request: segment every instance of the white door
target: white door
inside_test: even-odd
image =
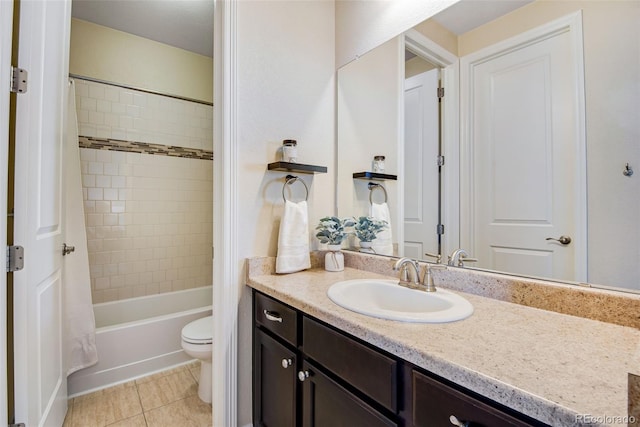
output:
[[[0,128],[2,132],[0,136],[0,212],[7,212],[8,140],[9,114],[9,91],[5,84],[0,93]],[[0,405],[0,419],[3,423],[8,419],[7,396],[7,372],[5,368],[7,360],[6,335],[7,328],[6,317],[6,296],[7,282],[6,274],[2,273],[0,277],[0,368]],[[8,82],[10,77],[12,35],[13,1],[0,1],[0,82]],[[4,246],[7,241],[7,219],[6,215],[0,215],[0,244]],[[3,251],[2,258],[6,257]]]
[[[62,285],[61,279],[63,234],[62,153],[67,91],[71,0],[56,0],[52,1],[20,1],[19,66],[28,71],[28,90],[17,97],[16,125],[15,201],[15,243],[25,248],[25,269],[14,274],[14,302],[15,406],[16,422],[26,423],[28,427],[62,425],[66,410],[67,391],[63,356]]]
[[[581,133],[579,129],[581,105],[581,69],[573,33],[561,30],[554,35],[476,61],[469,78],[471,104],[469,122],[469,131],[472,166],[472,213],[474,245],[470,247],[472,256],[479,259],[477,266],[520,274],[567,280],[583,280],[577,261],[576,244],[584,244],[584,236],[579,227],[585,206],[577,196],[580,192],[580,173]],[[562,236],[570,238],[572,243],[556,241]]]
[[[425,259],[425,253],[438,254],[439,248],[437,229],[439,218],[439,176],[437,160],[439,153],[439,116],[437,90],[439,85],[438,78],[439,69],[433,69],[405,80],[404,95],[405,138],[404,155],[404,256],[420,259]]]

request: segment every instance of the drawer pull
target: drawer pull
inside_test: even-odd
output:
[[[469,423],[458,420],[456,416],[452,415],[451,415],[449,419],[452,425],[459,427],[469,427]]]
[[[300,382],[304,382],[310,376],[310,372],[307,370],[303,371],[299,371],[298,374],[298,378]]]
[[[282,361],[281,363],[283,368],[285,368],[285,369],[291,366],[293,362],[292,359],[288,358],[290,359],[282,359]]]
[[[272,312],[265,309],[264,308],[263,312],[266,318],[270,321],[282,323],[283,321],[282,317],[276,312]]]

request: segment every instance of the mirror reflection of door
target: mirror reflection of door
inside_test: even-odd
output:
[[[490,49],[476,53],[469,79],[469,132],[473,163],[472,203],[474,235],[473,255],[478,258],[479,267],[531,276],[548,277],[565,280],[587,280],[580,266],[579,246],[584,246],[585,238],[580,226],[586,205],[585,200],[575,196],[580,193],[580,151],[584,145],[578,127],[581,105],[580,83],[582,70],[571,32],[565,31],[533,39],[497,53]]]
[[[441,254],[441,245],[438,224],[440,224],[440,168],[437,163],[440,152],[440,121],[438,92],[440,71],[436,66],[407,50],[405,56],[404,115],[404,174],[405,178],[404,193],[404,255],[412,258],[423,259],[426,253]]]

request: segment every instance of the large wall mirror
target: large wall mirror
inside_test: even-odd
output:
[[[371,215],[373,205],[386,204],[394,250],[380,255],[408,256],[434,261],[430,255],[441,255],[444,263],[455,249],[464,248],[475,261],[464,266],[640,293],[640,1],[553,1],[474,2],[464,0],[338,69],[338,216]],[[373,156],[385,155],[385,173],[398,179],[354,179],[353,174],[372,170]],[[352,240],[347,249],[371,252]]]

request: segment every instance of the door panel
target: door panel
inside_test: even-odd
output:
[[[68,60],[71,2],[67,0],[49,1],[24,1],[20,3],[19,66],[27,70],[29,77],[27,92],[17,97],[16,114],[15,213],[15,243],[25,247],[25,269],[14,274],[14,329],[16,422],[23,422],[30,426],[51,426],[62,425],[66,410],[67,389],[63,355],[62,288],[61,282],[63,230],[62,153],[68,80]]]
[[[439,185],[437,159],[439,152],[439,118],[437,93],[438,83],[438,69],[434,69],[406,79],[404,91],[405,138],[404,145],[404,192],[404,256],[420,259],[424,258],[424,252],[438,253],[438,236],[436,231],[439,217],[438,190]]]
[[[303,391],[302,426],[307,427],[397,427],[396,423],[381,414],[357,397],[322,373],[319,369],[304,360],[302,369],[311,375],[303,382]]]
[[[570,31],[561,31],[552,36],[489,56],[483,61],[477,61],[471,72],[469,98],[472,102],[469,121],[472,168],[472,226],[474,242],[471,255],[478,258],[478,267],[529,275],[579,281],[582,273],[576,270],[576,239],[580,239],[578,225],[584,207],[579,202],[579,134],[576,124],[581,96],[576,81],[576,58]],[[545,238],[556,238],[562,235],[572,236],[574,243],[563,245]]]
[[[255,328],[255,356],[254,364],[256,371],[254,375],[254,420],[257,426],[274,427],[292,427],[296,425],[296,358],[293,352],[263,332]],[[283,364],[283,360],[291,360],[291,365],[287,367]]]

